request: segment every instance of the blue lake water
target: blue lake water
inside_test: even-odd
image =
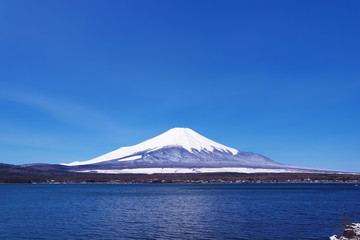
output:
[[[27,239],[39,240],[44,239],[54,240],[61,239],[68,240],[72,239],[97,240],[136,239],[246,239],[252,240],[263,239],[299,240],[304,239],[325,239],[334,234],[341,234],[346,223],[360,221],[360,187],[353,184],[128,184],[72,184],[68,185],[0,185],[0,239],[12,240]]]

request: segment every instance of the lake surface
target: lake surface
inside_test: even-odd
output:
[[[68,185],[0,185],[0,239],[13,240],[30,239],[39,240],[44,239],[55,240],[60,239],[69,240],[74,239],[97,240],[134,239],[235,239],[244,240],[273,239],[288,240],[314,239],[318,240],[325,239],[334,234],[342,234],[345,223],[360,221],[360,187],[353,184],[127,184],[70,184]]]

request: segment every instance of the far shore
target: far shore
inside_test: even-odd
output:
[[[109,174],[87,173],[56,173],[50,174],[46,173],[38,174],[1,173],[0,173],[0,183],[7,184],[17,183],[32,184],[40,183],[57,184],[86,183],[90,184],[95,183],[117,183],[121,184],[140,183],[353,183],[357,184],[360,183],[360,175],[352,174],[331,174],[309,173],[195,173],[173,174]]]

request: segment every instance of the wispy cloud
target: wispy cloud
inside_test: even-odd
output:
[[[84,146],[76,145],[72,142],[66,141],[65,137],[56,136],[48,134],[30,133],[18,133],[20,132],[4,133],[2,132],[0,135],[0,144],[15,145],[15,146],[24,147],[38,148],[47,149],[70,150],[74,150],[85,149]]]
[[[127,131],[127,129],[121,126],[109,116],[98,110],[85,105],[70,101],[70,100],[46,96],[47,95],[28,91],[9,89],[4,90],[0,90],[0,99],[14,102],[25,105],[38,110],[56,119],[80,128],[84,128],[95,131],[100,131],[104,133],[108,132],[120,134]]]

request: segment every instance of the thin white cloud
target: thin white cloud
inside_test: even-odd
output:
[[[69,143],[65,138],[57,136],[40,134],[36,133],[21,133],[15,132],[17,133],[0,133],[0,144],[5,144],[18,146],[23,147],[39,148],[48,149],[71,150],[75,150],[84,149],[83,146],[74,145],[74,142]]]
[[[87,106],[72,102],[66,99],[61,99],[53,97],[49,97],[42,94],[37,94],[29,91],[9,90],[5,91],[3,89],[0,93],[0,99],[14,102],[25,105],[38,110],[56,119],[81,128],[84,128],[95,131],[108,132],[120,134],[127,129],[120,126],[118,123],[102,112]]]

